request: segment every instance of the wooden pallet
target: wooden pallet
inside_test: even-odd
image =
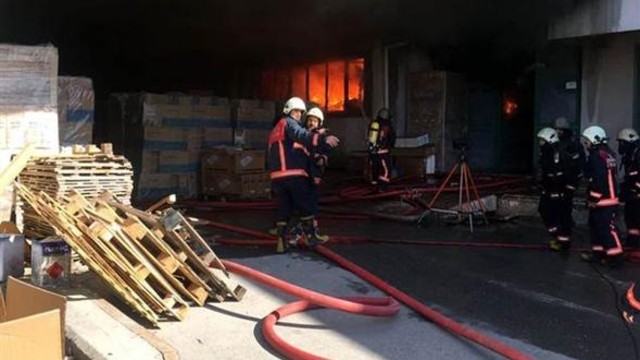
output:
[[[53,198],[58,200],[63,196],[67,196],[75,190],[91,200],[97,196],[106,189],[116,196],[121,202],[129,204],[133,187],[133,171],[131,163],[123,156],[113,155],[111,144],[103,144],[99,147],[94,145],[72,147],[74,153],[32,158],[20,174],[19,181],[35,193],[44,192]],[[24,216],[25,235],[37,239],[55,234],[51,227],[40,225],[45,223],[31,208],[25,207]]]
[[[165,235],[165,240],[175,251],[185,253],[187,257],[186,261],[197,273],[203,279],[213,288],[217,290],[217,294],[214,298],[222,302],[227,296],[240,301],[246,293],[246,289],[230,278],[224,266],[215,253],[206,242],[180,213],[171,208],[165,210],[160,217],[119,203],[112,198],[107,192],[100,196],[103,201],[125,213],[137,217],[147,225],[152,231],[161,232]],[[166,226],[167,219],[172,218],[170,222],[175,223],[171,226]]]
[[[184,319],[189,308],[187,300],[202,306],[209,297],[221,301],[228,297],[240,300],[246,291],[232,280],[215,254],[180,213],[170,215],[181,223],[168,229],[153,215],[114,201],[112,195],[107,192],[92,202],[78,192],[72,191],[69,196],[61,196],[59,201],[44,192],[35,194],[22,184],[16,184],[18,191],[30,208],[56,230],[90,268],[96,272],[123,300],[146,319],[156,326],[164,315],[180,320]],[[199,252],[203,248],[209,249],[204,253],[205,262],[195,250],[197,242]],[[221,267],[213,269],[207,266],[210,259]],[[154,228],[148,225],[149,217],[154,221]]]

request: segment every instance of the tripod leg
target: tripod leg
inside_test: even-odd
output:
[[[481,209],[483,213],[486,213],[486,208],[485,208],[483,203],[480,201],[480,197],[476,186],[472,176],[471,175],[470,169],[469,168],[470,181],[471,187],[475,197],[478,201]]]
[[[458,194],[459,195],[458,210],[459,212],[458,217],[460,221],[460,215],[463,211],[463,191],[465,184],[466,177],[465,176],[465,166],[464,161],[461,165]]]
[[[488,220],[486,214],[486,209],[480,198],[475,182],[472,176],[469,168],[470,181],[472,189],[473,192],[475,197],[478,201],[484,220],[486,224],[488,224]]]
[[[470,180],[470,173],[468,167],[468,166],[465,162],[462,167],[465,179],[465,188],[467,203],[469,206],[467,217],[468,217],[470,233],[473,233],[473,205],[471,201],[469,188]]]
[[[460,163],[456,163],[452,168],[449,173],[444,182],[443,182],[431,201],[428,206],[428,208],[432,208],[432,207],[435,203],[442,192],[447,185],[453,175],[457,169]]]

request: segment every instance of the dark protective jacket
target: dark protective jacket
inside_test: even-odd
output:
[[[395,145],[396,136],[395,131],[389,119],[377,118],[369,123],[368,134],[367,140],[369,152],[380,154],[389,153],[390,149]]]
[[[319,185],[325,172],[325,169],[328,164],[328,156],[331,149],[326,143],[320,144],[314,148],[310,148],[296,141],[293,146],[296,153],[301,154],[307,159],[307,169],[312,181],[315,185]],[[309,131],[313,134],[319,134],[319,129],[314,129]]]
[[[625,200],[633,200],[640,199],[640,146],[637,144],[632,144],[625,152],[622,158],[622,163],[625,173],[622,185],[622,198]]]
[[[586,162],[586,157],[584,148],[582,144],[578,140],[574,139],[573,134],[570,130],[565,130],[560,136],[559,149],[563,152],[568,153],[572,160],[571,164],[572,168],[571,172],[575,174],[579,179],[583,177],[583,173]]]
[[[268,168],[270,172],[270,177],[272,180],[294,176],[298,176],[309,177],[309,156],[295,148],[302,147],[308,149],[312,153],[316,153],[319,145],[326,146],[325,137],[317,133],[311,133],[300,125],[298,121],[288,116],[283,116],[276,124],[269,135],[268,148]],[[299,147],[294,148],[294,143],[300,143]]]
[[[589,152],[589,157],[585,169],[585,176],[590,183],[587,190],[589,203],[595,203],[597,207],[616,206],[620,203],[618,198],[619,192],[617,181],[617,173],[616,158],[610,148],[605,144],[599,144],[592,147]]]
[[[579,180],[577,171],[574,168],[573,158],[571,154],[561,151],[559,145],[551,144],[547,144],[541,148],[540,162],[541,176],[541,184],[543,188],[543,194],[552,198],[558,198],[573,193]]]

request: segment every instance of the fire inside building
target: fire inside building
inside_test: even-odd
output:
[[[207,0],[175,1],[167,0],[0,0],[0,285],[0,359],[587,359],[639,359],[640,255],[640,0],[425,0]]]

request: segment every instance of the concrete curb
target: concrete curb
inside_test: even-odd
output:
[[[136,323],[104,299],[76,298],[70,297],[67,304],[66,323],[65,327],[67,348],[67,353],[76,360],[86,360],[141,359],[166,360],[179,360],[179,353],[168,344],[157,337],[151,332]]]

